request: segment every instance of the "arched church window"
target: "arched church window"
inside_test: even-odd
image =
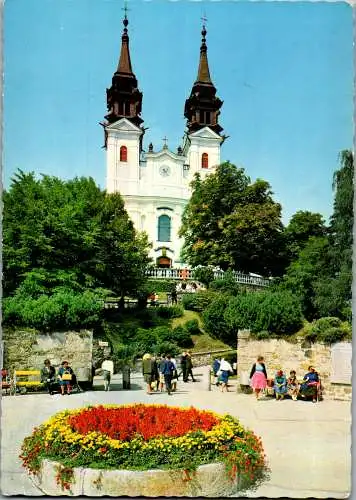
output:
[[[121,146],[120,149],[120,162],[127,162],[127,147],[125,146]]]
[[[207,153],[203,153],[202,155],[201,162],[201,167],[204,168],[208,168],[208,155]]]
[[[165,215],[161,215],[158,219],[158,241],[165,242],[171,241],[171,219],[169,216]]]

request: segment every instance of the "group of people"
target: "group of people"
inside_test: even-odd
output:
[[[147,388],[147,394],[151,394],[158,391],[163,392],[165,388],[169,396],[170,395],[177,390],[177,383],[180,376],[183,375],[183,382],[187,382],[190,375],[194,383],[195,381],[192,370],[193,366],[190,352],[183,352],[180,361],[180,373],[178,373],[177,364],[176,360],[169,354],[156,357],[148,353],[143,356],[142,365],[142,371]]]
[[[273,386],[276,398],[276,400],[283,400],[286,395],[289,395],[295,402],[299,396],[304,399],[311,397],[314,403],[317,401],[319,381],[319,376],[313,366],[309,366],[308,371],[303,378],[302,382],[300,384],[298,381],[295,370],[291,370],[288,379],[282,370],[278,370],[275,375],[273,382]],[[263,357],[259,356],[253,365],[250,374],[250,384],[254,391],[257,399],[259,399],[261,393],[267,386],[268,381],[266,368]]]
[[[57,373],[55,367],[52,365],[50,360],[46,359],[40,373],[41,377],[41,381],[46,387],[50,395],[54,394],[59,383],[60,390],[62,395],[70,394],[73,386],[77,385],[76,377],[72,369],[69,365],[68,361],[63,361],[60,366]]]

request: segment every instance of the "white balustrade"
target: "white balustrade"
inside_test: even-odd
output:
[[[146,271],[147,277],[159,279],[173,279],[186,280],[193,279],[194,270],[188,269],[160,268],[151,268]],[[270,281],[269,279],[256,276],[253,276],[239,272],[233,272],[233,275],[237,283],[250,285],[254,286],[265,287],[270,285]],[[214,271],[214,279],[222,279],[225,273],[222,271]]]

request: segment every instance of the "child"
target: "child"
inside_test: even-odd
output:
[[[296,376],[296,371],[292,370],[288,379],[287,384],[288,393],[292,398],[292,400],[296,401],[297,399],[298,394],[299,390],[299,385]]]

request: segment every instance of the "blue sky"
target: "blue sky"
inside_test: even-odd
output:
[[[206,13],[208,54],[211,75],[223,104],[220,122],[229,138],[222,147],[222,159],[243,167],[252,179],[263,178],[270,182],[276,200],[282,204],[284,222],[298,210],[320,211],[327,220],[333,210],[332,175],[338,164],[338,153],[343,149],[352,148],[353,123],[352,9],[345,3],[299,2],[269,2],[130,0],[128,6],[130,44],[132,64],[143,95],[143,119],[147,128],[144,141],[146,149],[151,140],[157,149],[166,134],[170,149],[175,150],[181,141],[185,129],[184,104],[197,75],[202,14]],[[5,79],[4,115],[4,184],[6,189],[16,168],[68,178],[91,175],[101,187],[105,188],[105,157],[102,128],[98,124],[106,113],[106,89],[116,68],[121,44],[123,5],[122,0],[6,0],[4,19],[4,57]]]

